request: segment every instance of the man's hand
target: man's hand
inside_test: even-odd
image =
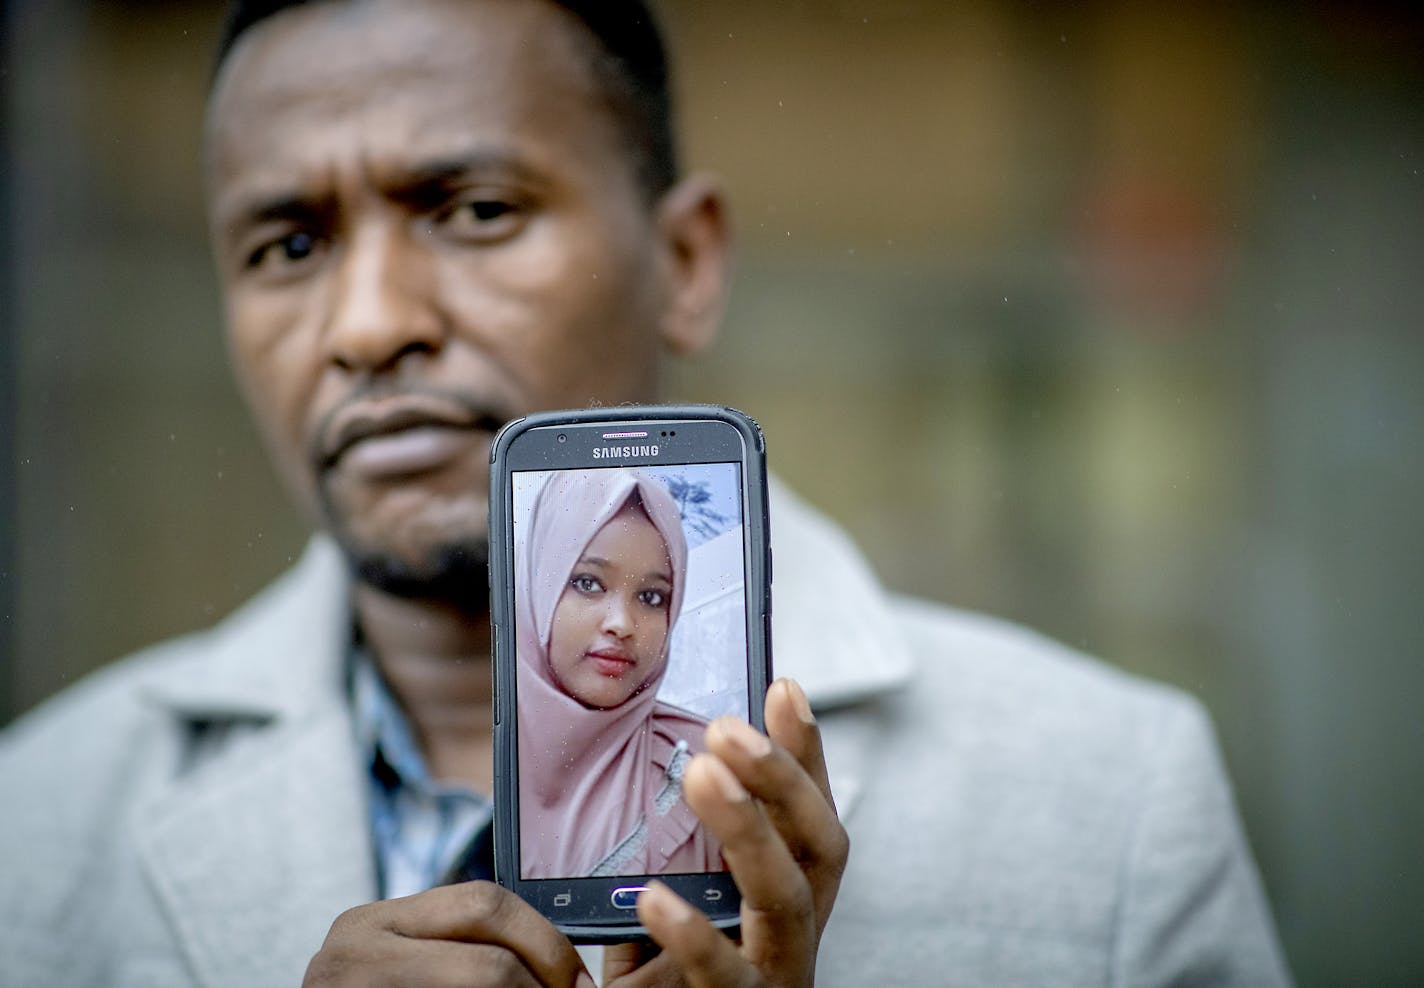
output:
[[[707,731],[708,753],[694,757],[684,774],[683,797],[723,845],[723,853],[742,893],[740,946],[712,927],[703,914],[658,882],[638,898],[638,917],[664,952],[651,963],[629,973],[621,985],[652,985],[679,973],[694,988],[755,985],[800,986],[813,984],[819,938],[829,917],[849,853],[849,837],[837,817],[829,785],[818,728],[799,685],[780,679],[769,689],[764,712],[769,738],[731,717],[716,720]],[[628,960],[611,950],[606,974],[621,974]]]
[[[471,986],[547,986],[551,988],[592,988],[593,982],[571,944],[547,920],[512,893],[492,883],[483,881],[440,887],[411,896],[352,908],[336,919],[321,949],[309,964],[303,987],[372,985]]]

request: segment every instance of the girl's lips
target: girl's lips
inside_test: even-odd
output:
[[[603,676],[610,678],[620,678],[635,666],[634,659],[615,651],[587,651],[584,656],[592,662],[596,671]]]

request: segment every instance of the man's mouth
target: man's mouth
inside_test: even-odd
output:
[[[441,396],[424,393],[409,393],[354,403],[339,410],[321,434],[320,459],[323,471],[336,467],[373,479],[415,474],[439,468],[468,448],[472,431],[494,432],[499,423],[490,417],[482,416],[462,404]]]

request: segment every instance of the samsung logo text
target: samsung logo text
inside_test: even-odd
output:
[[[639,445],[637,446],[619,446],[597,447],[592,450],[593,459],[626,458],[630,457],[655,456],[659,455],[659,445]]]

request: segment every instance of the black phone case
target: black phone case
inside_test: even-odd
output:
[[[771,677],[771,577],[764,438],[754,420],[737,410],[717,405],[646,405],[537,413],[504,425],[491,445],[490,496],[490,611],[494,637],[495,734],[495,806],[494,827],[496,880],[529,902],[575,943],[613,943],[646,938],[647,932],[637,921],[636,912],[600,902],[619,888],[635,888],[655,877],[701,909],[717,927],[734,934],[739,924],[740,896],[728,872],[562,879],[521,879],[518,856],[518,769],[515,682],[515,609],[510,450],[519,437],[533,430],[554,427],[621,426],[654,423],[674,430],[679,422],[720,421],[734,428],[742,439],[741,463],[747,610],[748,708],[752,725],[764,730],[762,708]],[[549,464],[540,468],[612,466],[593,462]],[[569,915],[567,902],[588,903]],[[666,463],[686,462],[670,455]]]

